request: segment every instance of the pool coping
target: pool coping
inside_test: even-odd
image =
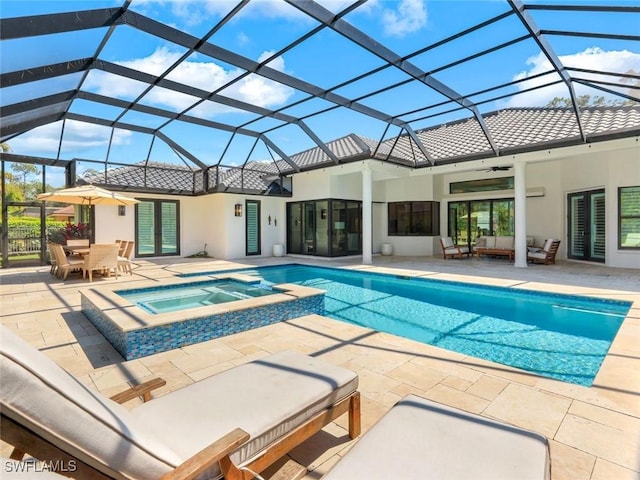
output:
[[[184,279],[179,279],[172,281],[165,280],[160,284],[156,281],[149,281],[139,282],[130,288],[113,285],[89,288],[80,292],[81,296],[87,298],[98,308],[104,312],[108,312],[111,319],[120,331],[127,332],[147,328],[151,328],[189,320],[202,314],[217,314],[233,312],[273,304],[286,302],[318,295],[324,295],[324,290],[293,284],[278,284],[270,287],[280,293],[230,302],[163,313],[153,314],[134,304],[117,293],[122,291],[171,286],[176,287],[195,283],[194,277]],[[235,273],[226,272],[215,275],[207,275],[211,281],[222,280],[232,280],[247,283],[256,283],[256,277]]]
[[[192,284],[202,284],[203,280],[175,279],[161,283],[153,281],[142,282],[129,289],[114,285],[90,288],[80,292],[82,312],[97,329],[126,360],[130,360],[221,337],[309,314],[323,312],[325,290],[292,284],[278,284],[270,287],[278,293],[228,302],[155,314],[119,295],[128,290],[138,291],[148,288],[168,288]],[[256,277],[234,273],[211,275],[205,281],[215,282],[229,280],[252,284],[256,283]]]

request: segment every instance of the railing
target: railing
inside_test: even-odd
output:
[[[12,226],[9,228],[7,242],[7,251],[9,257],[14,257],[39,255],[41,251],[42,240],[40,236],[39,229],[32,226],[24,226]],[[52,232],[61,230],[59,226],[47,230],[47,237]]]

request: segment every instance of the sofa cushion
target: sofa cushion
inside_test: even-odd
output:
[[[124,407],[100,395],[81,383],[44,355],[29,345],[5,327],[0,327],[0,374],[2,385],[0,396],[2,412],[18,423],[32,430],[67,452],[106,474],[120,478],[157,479],[181,463],[181,458],[163,441],[158,439]]]
[[[495,237],[495,248],[498,249],[512,250],[514,247],[514,237],[512,236],[499,236]]]
[[[486,247],[487,241],[487,237],[483,237],[481,236],[476,239],[475,247],[478,248],[482,248]]]
[[[544,480],[550,478],[550,464],[548,442],[543,436],[515,427],[433,402],[410,394],[400,401],[349,450],[345,456],[324,476],[323,480],[379,479],[401,478],[405,480],[421,480],[427,478],[442,480],[494,480],[499,479]]]
[[[171,443],[182,457],[188,458],[206,446],[214,439],[221,436],[238,427],[251,434],[250,440],[231,456],[234,463],[239,464],[252,457],[281,436],[339,400],[356,391],[358,383],[358,375],[351,371],[296,352],[285,351],[240,366],[200,381],[186,388],[172,392],[136,407],[131,411],[139,421],[148,422],[148,426],[159,438]]]
[[[495,248],[496,244],[496,237],[494,236],[486,236],[484,237],[486,242],[485,247],[490,249]]]

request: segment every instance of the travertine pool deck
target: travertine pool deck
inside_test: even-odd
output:
[[[49,275],[49,267],[9,269],[0,271],[0,311],[2,323],[89,385],[109,396],[131,384],[159,375],[168,381],[160,395],[236,365],[285,349],[294,349],[352,369],[359,373],[363,421],[365,431],[406,393],[414,393],[439,402],[539,432],[551,440],[552,480],[640,479],[640,270],[618,269],[569,262],[519,269],[499,260],[485,259],[442,260],[434,257],[374,257],[374,266],[361,265],[358,259],[323,261],[287,257],[244,260],[237,263],[209,259],[188,260],[134,261],[134,274],[114,278],[97,278],[91,284],[71,275],[65,283]],[[311,315],[130,361],[124,360],[80,311],[80,291],[105,285],[127,288],[174,279],[176,274],[280,263],[295,262],[390,272],[503,286],[629,300],[634,302],[593,384],[589,388],[548,379],[487,361],[315,315]],[[292,459],[308,468],[307,479],[317,479],[350,447],[343,418],[289,453]],[[0,454],[7,456],[11,448],[3,443]]]

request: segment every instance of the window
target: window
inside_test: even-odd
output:
[[[624,187],[619,188],[619,219],[618,223],[619,227],[619,237],[618,235],[619,248],[624,249],[640,249],[640,186]]]
[[[388,235],[393,236],[435,236],[439,235],[439,202],[427,201],[417,201],[415,202],[392,202],[388,204]]]
[[[457,182],[451,182],[449,188],[451,194],[493,191],[514,189],[514,176],[508,177],[487,178],[483,179]]]
[[[514,216],[515,204],[513,199],[499,199],[495,200],[482,200],[451,202],[448,205],[448,235],[453,238],[454,243],[465,245],[471,245],[475,243],[477,237],[485,235],[513,236],[515,231],[515,220]]]

